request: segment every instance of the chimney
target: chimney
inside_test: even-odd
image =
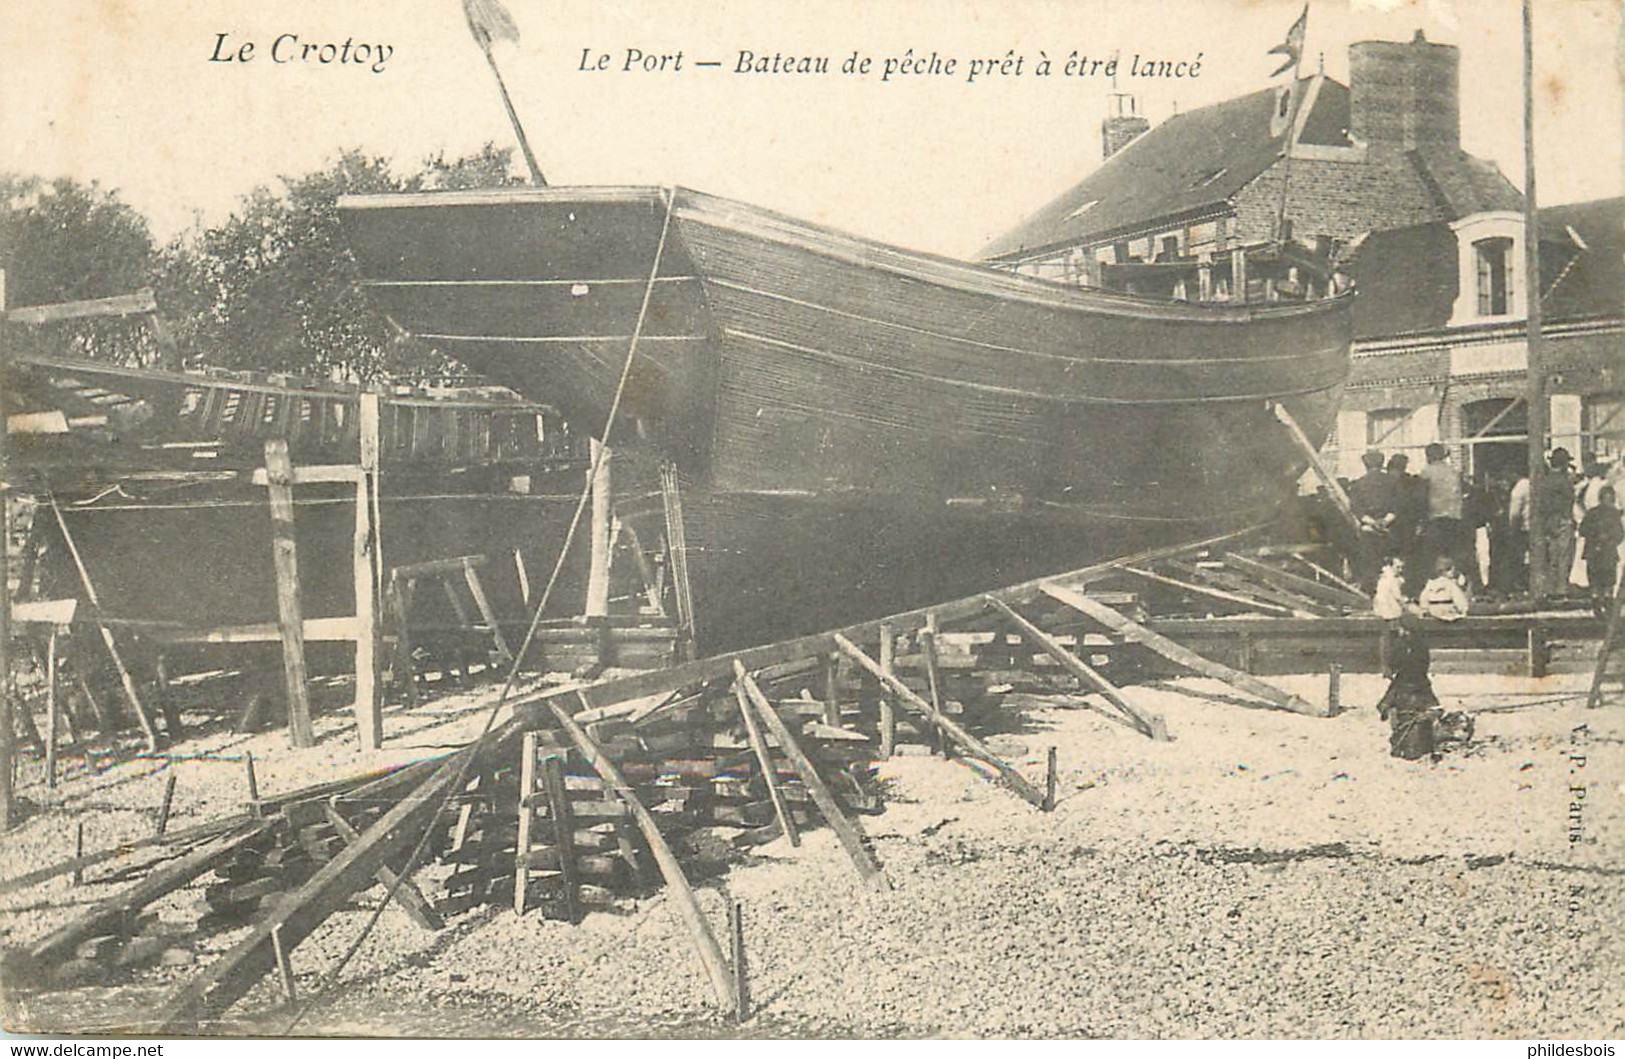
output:
[[[1410,42],[1365,41],[1350,45],[1350,135],[1372,146],[1410,150],[1421,148],[1460,150],[1459,87],[1459,50],[1454,46],[1432,43],[1418,29]]]
[[[1115,92],[1110,95],[1109,113],[1102,125],[1103,160],[1109,158],[1151,127],[1149,121],[1138,112],[1136,99],[1132,94]]]

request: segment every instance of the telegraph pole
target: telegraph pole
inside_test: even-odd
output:
[[[1550,544],[1543,533],[1542,480],[1547,471],[1545,453],[1548,414],[1542,338],[1538,209],[1534,140],[1534,98],[1532,0],[1522,0],[1525,180],[1524,263],[1526,314],[1526,390],[1530,539],[1529,583],[1531,594],[1538,601],[1560,586],[1547,585],[1546,571]]]

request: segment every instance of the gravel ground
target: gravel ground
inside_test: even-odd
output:
[[[895,887],[885,894],[864,890],[828,830],[811,832],[799,850],[777,841],[699,892],[702,906],[721,933],[725,895],[744,902],[756,1035],[1163,1036],[1168,1037],[1616,1037],[1625,1033],[1625,811],[1625,713],[1546,699],[1574,686],[1575,677],[1525,681],[1444,676],[1436,684],[1448,707],[1475,710],[1479,736],[1471,748],[1435,763],[1392,760],[1373,709],[1381,681],[1357,674],[1343,678],[1344,715],[1327,720],[1245,708],[1190,694],[1219,689],[1201,680],[1128,690],[1132,700],[1165,715],[1175,741],[1157,744],[1061,699],[1006,697],[1012,731],[991,741],[1036,779],[1053,744],[1063,771],[1058,811],[1042,815],[961,764],[908,755],[884,765],[890,800],[885,815],[861,820]],[[393,909],[346,972],[339,998],[316,1011],[305,1028],[326,1032],[688,1035],[728,1031],[712,1016],[709,989],[673,907],[659,894],[620,914],[593,914],[579,928],[498,910],[463,917],[432,941]],[[356,933],[378,889],[328,921],[294,956],[307,990]],[[44,932],[19,906],[72,891],[44,887],[14,896],[0,923],[8,942]],[[1578,844],[1570,842],[1570,782],[1587,787]],[[1280,680],[1309,698],[1324,694],[1323,680]],[[330,751],[345,768],[367,768],[345,749]],[[241,797],[227,784],[212,815]],[[240,1010],[274,1002],[264,986]],[[118,788],[156,791],[159,778]],[[9,841],[4,874],[19,873]]]

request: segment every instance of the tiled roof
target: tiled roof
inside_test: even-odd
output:
[[[979,256],[992,259],[1091,239],[1158,219],[1221,205],[1280,158],[1283,138],[1269,134],[1277,95],[1274,89],[1265,89],[1234,99],[1174,115],[1135,139],[1080,182],[1012,230],[986,246]],[[1300,140],[1307,143],[1338,143],[1348,124],[1348,89],[1335,81],[1324,79]]]
[[[1448,223],[1440,221],[1369,233],[1347,267],[1359,293],[1353,305],[1355,335],[1363,339],[1440,330],[1448,325],[1458,291],[1457,240]],[[1543,208],[1540,212],[1543,307],[1548,322],[1625,314],[1625,199],[1615,198]],[[1492,196],[1477,210],[1515,208]],[[1515,273],[1521,271],[1522,260],[1514,262]]]

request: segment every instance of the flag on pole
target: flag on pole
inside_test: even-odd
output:
[[[1280,54],[1285,56],[1284,62],[1269,76],[1276,76],[1299,63],[1302,55],[1307,23],[1308,6],[1307,3],[1299,17],[1290,28],[1284,41],[1270,50],[1267,54]]]
[[[487,52],[495,41],[504,40],[517,43],[519,39],[518,28],[511,15],[499,0],[462,0],[470,30],[477,44]]]

